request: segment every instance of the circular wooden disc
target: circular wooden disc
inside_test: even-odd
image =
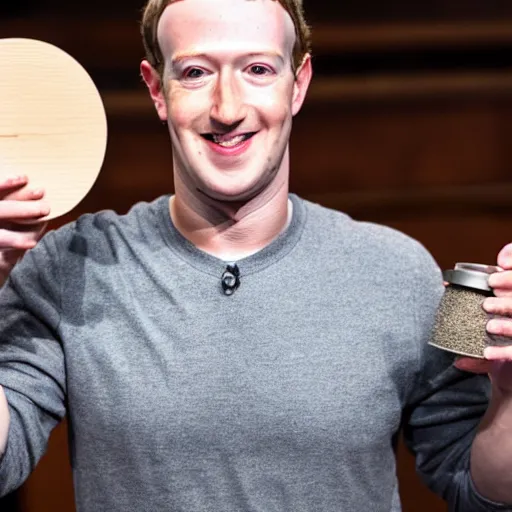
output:
[[[28,175],[30,188],[43,188],[46,192],[45,198],[51,206],[50,219],[63,215],[73,209],[85,196],[94,184],[104,160],[107,140],[107,124],[105,110],[99,93],[90,77],[80,64],[61,49],[41,41],[26,39],[0,39],[0,177]]]

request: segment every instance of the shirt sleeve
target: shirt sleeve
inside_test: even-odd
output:
[[[450,512],[475,512],[512,511],[511,505],[492,502],[479,494],[474,487],[470,472],[470,450],[479,424],[487,408],[490,396],[490,383],[487,375],[477,375],[459,370],[454,365],[455,355],[428,345],[439,300],[443,292],[442,280],[432,260],[421,267],[428,270],[417,287],[416,311],[419,345],[418,369],[414,386],[410,391],[409,400],[404,412],[404,436],[406,444],[416,457],[416,465],[421,478],[435,492],[447,501]]]
[[[63,351],[58,332],[60,319],[60,288],[58,272],[58,253],[53,233],[49,233],[34,249],[26,253],[22,260],[17,264],[0,293],[0,384],[4,389],[9,406],[10,420],[7,448],[0,462],[0,496],[8,494],[23,483],[45,451],[50,433],[65,414],[65,368]]]

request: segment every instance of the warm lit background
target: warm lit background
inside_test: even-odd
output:
[[[367,0],[304,0],[313,28],[316,77],[305,107],[296,120],[292,142],[292,190],[305,197],[347,212],[355,217],[394,226],[422,241],[444,268],[458,261],[494,263],[497,250],[512,238],[512,1],[500,0],[431,0],[422,2]],[[81,213],[110,207],[124,213],[134,201],[149,200],[172,189],[170,150],[165,128],[159,124],[137,74],[142,51],[137,24],[143,0],[90,0],[83,2],[61,0],[0,0],[0,37],[31,37],[54,43],[75,56],[91,74],[102,92],[109,119],[109,145],[104,169],[92,192],[74,213],[54,225],[73,219]],[[59,426],[52,437],[49,452],[27,484],[9,500],[0,501],[0,510],[7,512],[73,512],[70,470],[67,461],[65,425]],[[405,512],[444,512],[447,508],[417,482],[410,457],[399,449],[399,472]]]

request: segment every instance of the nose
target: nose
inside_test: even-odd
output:
[[[221,74],[215,88],[211,111],[210,113],[212,122],[219,125],[223,131],[234,128],[240,124],[246,117],[246,106],[244,102],[243,95],[233,73],[227,72]]]

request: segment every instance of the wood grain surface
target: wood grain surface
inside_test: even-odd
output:
[[[12,38],[0,40],[0,156],[0,176],[28,175],[31,187],[44,188],[52,210],[49,218],[58,217],[74,208],[87,194],[96,180],[104,159],[107,136],[106,116],[100,95],[91,79],[82,66],[66,53],[52,45],[36,40]]]

